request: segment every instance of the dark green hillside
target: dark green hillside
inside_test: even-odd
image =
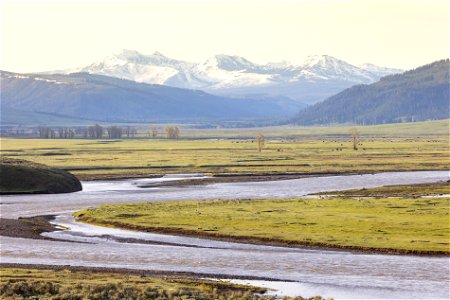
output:
[[[341,123],[368,124],[377,124],[444,119],[449,118],[449,60],[445,59],[401,74],[386,76],[379,81],[370,85],[360,85],[354,86],[344,91],[302,111],[292,122],[305,125]]]
[[[28,161],[1,157],[0,160],[0,194],[17,194],[40,193],[64,193],[80,191],[82,188],[80,181],[73,175],[65,171],[58,169],[50,168],[44,165],[33,163]]]

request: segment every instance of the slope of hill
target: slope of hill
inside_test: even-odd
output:
[[[176,88],[159,85],[153,85],[86,73],[75,73],[67,75],[18,74],[7,72],[1,72],[1,93],[2,97],[1,106],[2,119],[9,115],[18,115],[22,112],[34,113],[73,118],[113,122],[203,121],[214,120],[248,120],[274,118],[292,116],[293,109],[299,109],[302,105],[289,99],[229,98],[211,95],[201,91]]]
[[[226,55],[216,55],[200,63],[193,63],[169,58],[158,52],[149,55],[145,55],[133,50],[123,50],[122,52],[109,56],[102,60],[85,67],[64,71],[55,71],[59,73],[84,72],[121,78],[141,82],[193,89],[200,89],[215,94],[227,96],[246,96],[250,94],[258,94],[264,96],[282,96],[306,103],[314,103],[355,84],[364,83],[371,83],[388,74],[398,73],[402,70],[380,67],[368,64],[358,67],[333,57],[325,55],[310,55],[302,64],[295,64],[287,62],[280,63],[256,64],[242,57]]]
[[[386,76],[379,81],[370,85],[357,85],[345,90],[338,94],[305,109],[294,119],[294,123],[307,125],[318,124],[344,123],[365,124],[376,124],[444,119],[449,118],[449,69],[450,65],[448,59],[429,64],[401,74]]]
[[[52,193],[66,193],[79,191],[83,188],[80,182],[74,175],[63,170],[48,167],[44,165],[31,162],[30,161],[14,159],[5,157],[0,157],[0,194],[5,194]]]

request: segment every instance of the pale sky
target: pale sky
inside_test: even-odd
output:
[[[85,66],[123,49],[132,49],[148,55],[157,50],[169,57],[196,62],[202,61],[216,54],[226,54],[243,56],[252,61],[262,63],[286,60],[300,63],[308,54],[328,54],[354,64],[369,62],[377,65],[409,69],[449,56],[449,1],[242,1],[96,1],[50,1],[1,1],[0,69],[16,72],[33,72]]]

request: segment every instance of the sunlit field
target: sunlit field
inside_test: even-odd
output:
[[[1,154],[12,158],[23,159],[69,170],[82,179],[89,179],[121,177],[137,177],[152,174],[183,173],[193,173],[197,172],[214,173],[264,174],[294,172],[361,172],[384,171],[429,170],[442,170],[449,169],[449,151],[448,136],[412,138],[408,137],[386,138],[361,136],[357,152],[352,147],[351,139],[348,135],[340,137],[313,138],[309,137],[285,139],[266,138],[265,146],[260,153],[253,139],[197,140],[134,139],[130,140],[97,140],[19,139],[5,138],[1,139]]]
[[[417,189],[410,186],[387,187],[352,191],[347,191],[346,195],[315,199],[308,198],[252,200],[223,200],[122,204],[104,205],[94,209],[81,210],[75,214],[82,221],[95,224],[153,232],[171,233],[276,245],[332,247],[367,250],[391,253],[450,253],[449,243],[450,231],[448,219],[450,199],[446,197],[426,197],[442,194],[448,194],[450,190],[447,183],[420,185]],[[394,197],[386,196],[393,190],[397,191]],[[360,193],[366,193],[366,197],[360,198]],[[414,196],[410,195],[413,189]]]

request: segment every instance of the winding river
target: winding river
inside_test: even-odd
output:
[[[303,196],[313,192],[369,187],[398,184],[423,183],[449,179],[449,171],[422,171],[418,172],[395,172],[360,175],[319,177],[267,182],[222,183],[200,186],[140,188],[141,184],[189,177],[202,178],[202,174],[170,176],[164,178],[110,181],[83,182],[83,191],[69,194],[1,196],[1,214],[3,218],[13,218],[53,214],[58,216],[54,222],[69,229],[45,234],[58,240],[35,240],[0,236],[1,248],[1,263],[43,264],[110,267],[155,270],[182,271],[201,273],[267,277],[282,280],[277,282],[265,281],[244,281],[252,284],[276,288],[279,294],[310,296],[318,294],[338,298],[361,298],[448,299],[450,295],[449,286],[450,270],[448,257],[431,257],[365,254],[342,251],[331,251],[277,247],[224,242],[157,234],[142,233],[77,223],[71,216],[72,211],[106,203],[208,199],[259,198],[279,198]],[[134,243],[124,243],[121,238],[135,239]]]

